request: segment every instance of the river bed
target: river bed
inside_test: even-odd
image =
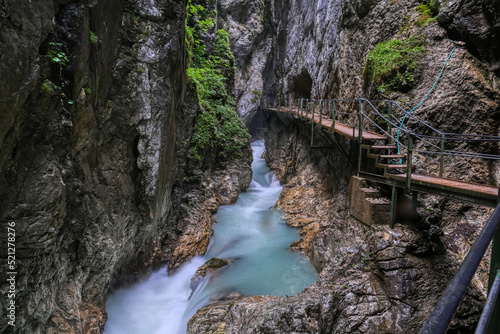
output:
[[[272,209],[279,197],[282,188],[274,173],[270,170],[261,157],[265,149],[263,141],[256,141],[252,145],[254,159],[252,165],[253,179],[247,191],[240,194],[235,204],[220,207],[216,215],[217,223],[213,225],[214,234],[206,254],[196,257],[169,276],[165,267],[150,275],[148,279],[129,287],[119,290],[108,296],[106,307],[108,318],[104,334],[152,333],[173,334],[185,333],[188,321],[199,308],[213,301],[221,300],[229,294],[238,295],[271,295],[284,296],[297,294],[317,280],[317,274],[309,260],[302,254],[288,250],[290,243],[300,238],[298,230],[288,227],[282,220],[278,212]],[[202,280],[192,292],[190,285],[191,280],[197,269],[212,257],[222,258],[232,260],[229,265],[218,270],[212,275]]]

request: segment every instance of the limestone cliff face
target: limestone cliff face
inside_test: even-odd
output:
[[[217,2],[219,12],[218,23],[220,27],[225,29],[229,32],[231,40],[232,48],[236,61],[236,68],[234,94],[236,98],[239,113],[244,121],[248,124],[254,116],[263,93],[264,81],[264,74],[266,71],[267,62],[272,46],[272,39],[269,26],[270,22],[265,16],[267,4],[261,0],[256,1],[242,0],[221,0]]]
[[[127,284],[143,276],[161,262],[171,261],[179,238],[190,224],[196,224],[183,208],[190,195],[194,196],[189,214],[203,213],[221,203],[228,203],[249,183],[249,159],[218,169],[200,171],[204,176],[198,184],[185,185],[186,154],[199,110],[192,87],[186,92],[184,20],[186,1],[4,1],[0,6],[1,47],[0,76],[0,221],[5,232],[7,222],[16,222],[16,297],[17,317],[15,333],[100,333],[105,322],[104,304],[108,289]],[[175,260],[182,261],[203,251],[204,234],[195,240],[201,245],[189,254]],[[2,313],[6,306],[6,281],[2,278]],[[0,329],[11,331],[2,315]],[[3,269],[6,265],[6,247],[1,250]],[[1,244],[6,245],[6,233],[1,233]]]

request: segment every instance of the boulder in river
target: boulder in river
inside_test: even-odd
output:
[[[214,257],[210,259],[197,269],[196,273],[193,276],[191,280],[190,286],[193,292],[195,290],[204,277],[216,270],[225,266],[229,264],[230,261],[227,259],[222,259]]]

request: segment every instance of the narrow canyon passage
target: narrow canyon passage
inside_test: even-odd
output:
[[[178,270],[175,274],[168,276],[165,267],[152,274],[147,280],[109,295],[106,307],[109,316],[105,330],[106,334],[123,333],[184,333],[189,319],[193,316],[200,307],[214,301],[222,300],[229,295],[272,295],[283,296],[297,294],[316,280],[317,274],[309,260],[301,254],[291,252],[288,247],[292,241],[299,239],[298,231],[288,227],[280,218],[279,213],[270,209],[277,201],[282,188],[273,172],[269,169],[261,157],[265,149],[263,141],[257,141],[252,144],[254,160],[252,164],[253,180],[247,191],[241,194],[235,204],[221,207],[216,214],[217,223],[213,226],[214,234],[207,253],[202,257],[197,257]],[[229,265],[198,281],[193,292],[191,288],[191,279],[199,267],[212,257],[230,260]]]

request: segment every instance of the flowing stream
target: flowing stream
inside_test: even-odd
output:
[[[220,207],[216,215],[217,223],[213,225],[214,235],[205,256],[198,256],[169,276],[165,267],[154,273],[146,280],[127,288],[119,290],[108,296],[106,307],[108,318],[104,333],[112,334],[142,333],[149,334],[185,333],[188,321],[198,309],[212,301],[220,300],[229,294],[256,295],[274,295],[283,296],[297,294],[317,280],[317,274],[309,260],[299,253],[289,251],[290,243],[299,239],[298,231],[287,226],[279,217],[279,213],[269,209],[276,203],[282,188],[273,172],[269,169],[261,157],[264,150],[264,141],[257,141],[252,144],[253,152],[253,179],[247,191],[240,194],[235,204]],[[199,267],[212,257],[231,259],[230,264],[214,272],[214,274],[203,279],[193,293],[190,286],[191,279]]]

